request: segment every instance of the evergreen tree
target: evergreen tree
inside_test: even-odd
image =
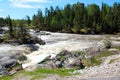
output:
[[[9,35],[12,39],[13,36],[14,38],[13,31],[12,21],[9,15],[6,19],[7,20],[7,24],[9,28]]]
[[[27,15],[26,14],[27,26],[30,26],[31,22],[30,17]]]

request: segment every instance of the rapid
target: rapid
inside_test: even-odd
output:
[[[50,56],[52,58],[54,57],[62,51],[64,50],[73,51],[84,51],[91,47],[101,43],[101,39],[99,35],[83,35],[75,34],[59,33],[45,32],[43,33],[48,33],[51,35],[40,35],[38,32],[37,34],[33,31],[32,31],[29,33],[33,36],[38,36],[36,37],[40,38],[46,42],[46,44],[45,45],[41,45],[37,44],[35,45],[39,46],[39,49],[38,50],[26,55],[28,59],[29,60],[25,63],[21,65],[23,66],[21,67],[26,68],[30,66],[36,65],[36,64],[41,62],[42,61],[47,57]]]

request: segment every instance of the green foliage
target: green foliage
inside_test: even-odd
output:
[[[101,8],[97,5],[95,4],[91,4],[87,6],[84,5],[84,3],[79,3],[79,2],[77,3],[72,5],[68,4],[63,8],[65,9],[60,9],[57,5],[54,9],[51,5],[50,9],[46,8],[45,11],[45,15],[43,15],[42,11],[39,9],[36,15],[35,13],[30,21],[30,16],[26,16],[24,21],[26,26],[29,26],[29,28],[33,28],[37,30],[42,30],[57,31],[61,31],[77,33],[85,33],[80,31],[82,29],[90,29],[91,31],[92,32],[98,34],[105,34],[103,33],[111,34],[115,34],[120,32],[120,3],[116,3],[116,2],[111,6],[106,5],[108,4],[102,3]],[[18,25],[21,20],[11,20],[9,15],[8,17],[4,19],[5,18],[0,18],[0,26],[9,26],[10,30],[9,33],[12,37],[12,34],[14,34],[13,29],[14,27],[18,26]]]
[[[0,18],[0,28],[4,26],[5,25],[4,22],[5,22],[4,18]]]
[[[30,26],[31,22],[30,18],[27,14],[26,18],[27,22],[26,20],[27,23],[27,26]]]
[[[0,80],[12,80],[14,76],[2,76],[1,78],[0,76]]]
[[[9,15],[6,19],[9,27],[9,36],[12,37],[13,37],[13,30],[12,21]]]
[[[74,69],[63,69],[65,68],[57,69],[45,69],[37,68],[36,70],[32,71],[24,71],[24,70],[19,72],[19,73],[16,74],[12,76],[4,76],[0,77],[0,80],[11,80],[15,79],[13,78],[22,74],[24,77],[27,76],[29,77],[30,75],[31,79],[32,80],[43,78],[48,76],[46,75],[53,74],[53,75],[56,74],[62,77],[74,75],[72,74],[70,73],[74,72]],[[75,75],[77,74],[73,74]]]
[[[32,75],[45,74],[57,74],[61,76],[66,76],[73,75],[70,73],[74,71],[74,69],[66,69],[62,68],[58,69],[44,69],[38,68],[35,70],[30,72],[26,72],[25,70],[24,74],[27,75]]]
[[[82,31],[82,32],[79,30],[84,29],[86,29],[87,31],[88,27],[91,31],[92,32],[97,33],[95,34],[102,33],[118,33],[120,30],[120,13],[119,15],[120,11],[120,4],[118,3],[114,3],[113,6],[108,6],[108,5],[103,3],[101,8],[101,10],[99,6],[95,4],[91,4],[87,6],[85,6],[83,5],[85,4],[77,2],[79,3],[77,3],[72,5],[69,4],[65,6],[63,10],[61,9],[57,6],[55,9],[51,6],[50,9],[46,8],[45,12],[45,16],[43,16],[44,19],[43,24],[44,22],[44,27],[40,28],[44,30],[55,31],[61,31],[77,33],[87,33],[85,32],[89,33],[86,31]],[[34,21],[34,20],[35,19],[31,20]],[[35,26],[34,23],[33,26]],[[36,14],[35,16],[37,16]]]
[[[105,57],[107,57],[111,55],[114,55],[114,53],[107,51],[104,51],[100,52],[91,58],[89,59],[83,58],[83,61],[84,65],[89,67],[90,66],[100,65],[102,63],[102,59]]]

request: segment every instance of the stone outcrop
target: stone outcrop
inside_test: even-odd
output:
[[[44,61],[39,64],[38,63],[38,67],[43,68],[78,68],[79,69],[84,68],[84,65],[83,65],[81,57],[79,53],[77,54],[78,53],[75,54],[68,51],[64,51],[62,52],[55,57],[56,58],[50,59],[50,57],[46,58]]]
[[[26,58],[23,54],[18,52],[16,53],[14,53],[10,51],[6,52],[2,52],[2,54],[0,51],[0,75],[4,75],[2,74],[6,75],[10,75],[14,74],[13,71],[16,72],[22,69],[22,67],[20,61],[22,61],[26,60]]]
[[[85,57],[88,58],[90,58],[95,55],[99,52],[105,50],[105,48],[104,44],[100,44],[96,45],[88,49],[87,53]]]

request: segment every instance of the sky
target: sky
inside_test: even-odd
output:
[[[94,3],[100,6],[101,6],[102,2],[105,3],[106,3],[111,6],[112,4],[113,6],[114,2],[119,2],[120,4],[120,0],[0,0],[0,17],[4,17],[4,18],[8,16],[9,14],[11,18],[14,19],[21,19],[25,18],[26,15],[29,15],[31,17],[34,15],[32,14],[36,14],[39,8],[40,9],[41,9],[44,14],[45,8],[50,8],[50,6],[53,6],[55,8],[57,6],[59,6],[62,10],[67,4],[71,4],[71,5],[78,2],[84,3],[86,6],[90,4],[93,4]]]

